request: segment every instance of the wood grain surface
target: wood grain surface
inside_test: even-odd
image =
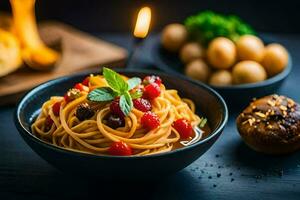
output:
[[[24,66],[17,71],[7,76],[0,78],[0,104],[14,103],[23,92],[45,81],[65,75],[89,69],[94,67],[105,66],[122,66],[126,58],[127,54],[126,50],[113,44],[87,34],[75,29],[70,26],[56,22],[45,22],[40,25],[39,29],[41,37],[49,47],[51,46],[57,49],[61,52],[62,56],[52,71],[34,71],[28,67]]]

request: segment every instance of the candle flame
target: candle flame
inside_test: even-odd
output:
[[[134,31],[134,36],[138,38],[145,38],[147,35],[149,30],[151,19],[151,9],[148,7],[144,7],[142,8],[141,8],[138,14],[138,15]]]

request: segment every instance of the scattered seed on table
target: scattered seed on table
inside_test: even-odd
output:
[[[281,177],[283,176],[283,170],[280,170],[276,173]]]
[[[262,179],[262,175],[255,175],[255,178],[258,179]]]

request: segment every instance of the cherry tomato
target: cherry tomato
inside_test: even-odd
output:
[[[120,103],[118,102],[120,102],[120,98],[116,98],[115,101],[114,99],[110,105],[110,110],[112,113],[113,114],[117,115],[123,118],[125,117],[125,115],[121,109],[120,107]]]
[[[145,113],[144,114],[141,119],[141,124],[146,128],[151,129],[149,130],[157,128],[160,124],[160,121],[158,117],[155,113],[149,111]]]
[[[131,147],[124,142],[120,141],[118,142],[116,142],[112,143],[109,149],[109,153],[112,155],[117,156],[128,156],[132,155],[132,151]]]
[[[74,87],[76,89],[81,90],[79,91],[84,91],[88,92],[89,90],[89,88],[81,83],[77,83]]]
[[[53,121],[49,115],[48,115],[45,121],[45,131],[49,131],[51,128],[54,122]]]
[[[162,81],[160,77],[158,76],[153,75],[151,76],[146,76],[143,80],[143,84],[146,85],[153,83],[155,83],[159,85],[163,82]]]
[[[89,86],[90,77],[89,76],[85,78],[82,82],[83,85],[85,86]]]
[[[53,103],[52,110],[55,116],[59,116],[60,109],[61,103],[62,102],[56,102],[54,105]]]
[[[68,102],[72,101],[68,95],[69,94],[65,94],[64,97],[64,101],[65,99],[66,103],[70,103]]]
[[[161,92],[159,85],[155,83],[150,83],[152,84],[147,84],[149,85],[145,86],[143,96],[145,98],[152,100],[159,96]]]
[[[193,129],[189,121],[183,118],[177,120],[173,123],[173,127],[177,130],[181,137],[181,138],[186,139],[192,136],[193,132]]]
[[[146,112],[151,110],[152,108],[152,106],[150,102],[146,99],[142,98],[137,98],[139,99],[134,99],[133,102],[135,108],[143,112]]]

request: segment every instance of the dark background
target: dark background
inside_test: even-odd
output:
[[[256,30],[265,32],[286,33],[300,33],[300,14],[299,10],[300,6],[300,1],[290,0],[279,1],[245,0],[182,0],[178,1],[172,0],[155,0],[151,1],[141,0],[110,0],[106,1],[100,0],[37,0],[37,16],[39,20],[50,19],[60,20],[73,25],[81,29],[92,33],[109,32],[130,31],[133,23],[132,22],[139,7],[144,5],[148,5],[152,8],[154,17],[153,22],[153,29],[158,31],[166,24],[172,22],[181,22],[188,16],[202,10],[210,9],[219,12],[228,14],[232,13],[237,15],[252,25]],[[10,10],[9,5],[9,0],[0,0],[0,10]]]

